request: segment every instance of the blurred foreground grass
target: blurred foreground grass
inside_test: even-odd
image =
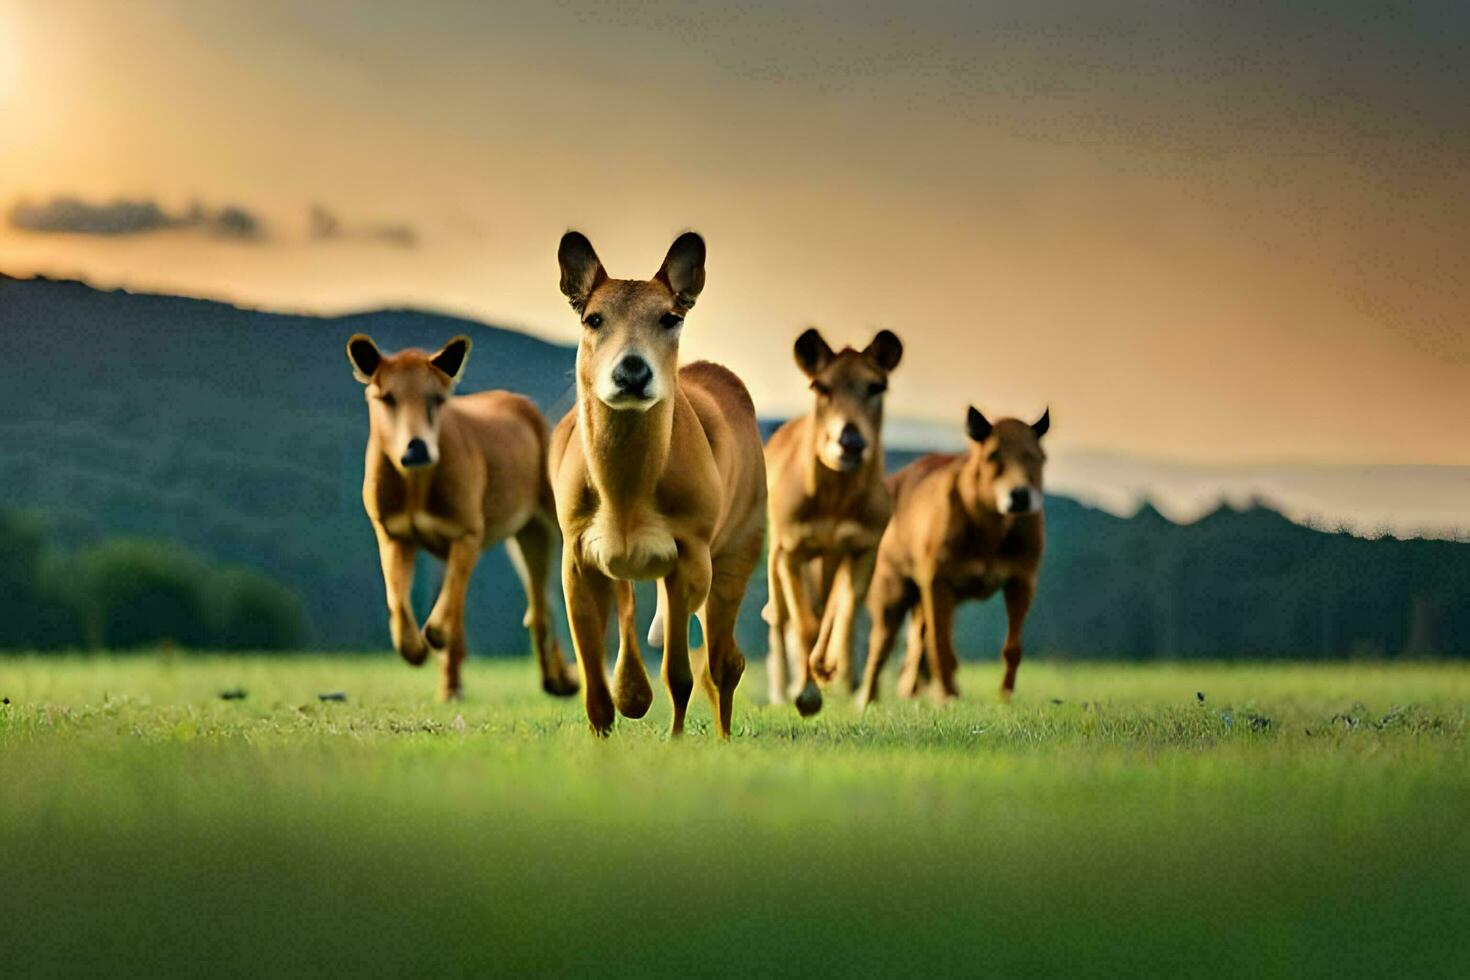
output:
[[[714,744],[702,702],[691,738],[669,744],[662,693],[651,716],[597,742],[585,732],[580,705],[540,695],[529,662],[470,662],[463,704],[433,704],[433,676],[381,658],[0,658],[0,844],[0,970],[8,975],[187,972],[191,974],[561,972],[1079,973],[1460,974],[1470,968],[1470,666],[1079,666],[1026,663],[1014,706],[988,700],[997,669],[973,664],[961,675],[971,699],[949,707],[883,702],[861,718],[839,703],[812,721],[742,699],[733,743]],[[764,688],[756,663],[741,690]],[[318,702],[317,693],[341,690],[347,702]]]

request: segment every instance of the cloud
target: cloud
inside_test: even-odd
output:
[[[92,203],[71,195],[60,195],[39,203],[20,201],[13,205],[8,214],[9,225],[18,230],[40,233],[58,233],[103,236],[130,236],[169,230],[196,230],[223,238],[248,241],[263,240],[266,236],[266,225],[254,212],[236,205],[212,207],[196,201],[183,211],[171,213],[152,199],[120,199],[103,203]]]
[[[335,212],[319,204],[313,204],[309,214],[310,238],[320,242],[345,241],[360,241],[381,243],[403,248],[414,248],[418,242],[418,234],[414,227],[405,223],[370,223],[358,224],[344,223]]]

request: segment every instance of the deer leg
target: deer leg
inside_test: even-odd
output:
[[[1009,701],[1014,690],[1017,671],[1022,658],[1022,628],[1034,596],[1035,584],[1031,579],[1009,579],[1004,585],[1004,597],[1008,621],[1008,630],[1002,653],[1005,669],[999,697],[1004,701]]]
[[[723,557],[715,564],[708,598],[701,621],[706,630],[705,639],[708,652],[708,670],[718,738],[727,739],[731,736],[733,721],[733,696],[745,669],[745,658],[738,648],[735,637],[736,618],[753,562],[748,563],[745,555],[734,553]]]
[[[612,588],[610,580],[594,569],[577,566],[571,556],[573,549],[565,548],[563,563],[563,584],[573,644],[580,670],[585,710],[593,733],[604,736],[610,734],[614,721],[614,708],[608,686],[605,667],[604,634]]]
[[[959,695],[954,677],[957,669],[957,660],[953,648],[953,622],[954,600],[948,588],[931,580],[920,584],[921,599],[925,621],[924,626],[926,637],[925,649],[931,672],[936,682],[935,699],[943,702]]]
[[[926,656],[926,642],[925,619],[922,609],[915,609],[909,620],[905,648],[905,655],[898,681],[898,692],[900,697],[907,699],[917,696],[931,679]]]
[[[879,680],[882,669],[893,648],[899,627],[912,602],[908,597],[904,581],[895,573],[885,570],[878,573],[873,580],[867,603],[872,624],[863,679],[857,698],[858,708],[863,708],[879,698]]]
[[[782,558],[782,553],[773,541],[768,558],[768,603],[766,611],[769,628],[769,650],[767,658],[768,700],[770,704],[780,704],[785,702],[790,681],[788,666],[787,632],[790,619],[786,604],[778,569]]]
[[[663,585],[666,614],[662,675],[673,705],[673,716],[670,732],[672,738],[682,735],[693,682],[689,653],[689,619],[693,611],[704,604],[710,587],[711,566],[708,550],[695,545],[682,553],[675,571],[664,579]]]
[[[478,535],[466,535],[451,542],[445,560],[445,574],[438,599],[425,625],[424,635],[429,645],[441,652],[442,668],[438,694],[440,701],[459,699],[462,690],[461,675],[462,664],[467,654],[464,620],[467,592],[470,576],[481,554],[483,539]]]
[[[797,709],[804,716],[812,715],[821,709],[822,695],[811,674],[810,659],[811,652],[817,641],[820,626],[812,610],[806,587],[803,563],[789,552],[783,552],[779,573],[787,610],[790,617],[795,641],[791,659],[796,671],[791,684]],[[792,636],[788,635],[787,643],[791,644]]]
[[[530,634],[533,652],[539,668],[542,688],[546,693],[561,697],[573,695],[578,689],[577,679],[564,659],[551,622],[551,611],[546,592],[546,584],[555,556],[555,541],[552,529],[540,518],[534,518],[506,543],[507,551],[526,592],[527,606],[525,624]]]
[[[865,600],[873,577],[876,560],[876,548],[847,556],[838,569],[824,615],[822,634],[812,655],[814,670],[821,676],[837,681],[842,691],[852,691],[854,687],[852,650],[854,625],[859,607]]]
[[[840,561],[833,559],[824,560],[823,564],[832,568],[833,573],[825,593],[821,594],[822,602],[818,635],[809,652],[810,671],[822,684],[829,684],[836,676],[836,658],[828,654],[838,619],[844,615],[847,600],[850,596],[849,578],[850,565],[845,557]]]
[[[864,607],[876,569],[877,551],[876,547],[853,556],[850,577],[850,599],[846,616],[836,624],[840,631],[834,635],[834,646],[838,654],[837,675],[846,691],[855,690],[855,670],[853,658],[854,629],[859,611]]]
[[[408,542],[390,537],[379,527],[377,533],[393,646],[404,660],[415,666],[421,666],[427,658],[429,649],[413,613],[410,596],[416,552],[415,546]]]
[[[613,699],[619,713],[629,718],[643,718],[652,704],[653,692],[643,663],[640,639],[637,633],[634,582],[620,579],[614,583],[619,623],[619,647],[613,675]]]

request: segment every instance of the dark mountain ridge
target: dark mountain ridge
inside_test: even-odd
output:
[[[342,352],[348,335],[369,332],[385,350],[435,346],[462,332],[476,341],[462,389],[508,388],[525,393],[548,412],[570,405],[575,349],[464,319],[402,308],[328,317],[269,313],[206,300],[93,288],[81,282],[0,277],[0,380],[6,410],[0,420],[0,508],[39,513],[54,545],[75,548],[111,535],[137,535],[178,541],[209,557],[256,567],[299,593],[308,609],[311,647],[326,649],[384,649],[386,626],[375,544],[359,499],[367,421],[361,393]],[[1223,507],[1196,523],[1177,526],[1149,507],[1132,519],[1115,517],[1062,497],[1048,498],[1049,549],[1040,596],[1028,632],[1031,650],[1079,656],[1470,654],[1470,546],[1444,541],[1368,540],[1301,527],[1263,506],[1239,510]],[[524,650],[520,591],[501,552],[488,555],[472,586],[469,627],[475,651]],[[961,624],[964,651],[989,658],[998,650],[1002,617],[998,605],[967,609]],[[742,615],[741,640],[753,658],[764,654],[765,575],[757,573]],[[426,610],[438,571],[427,561],[415,591]],[[891,469],[914,456],[893,453]]]

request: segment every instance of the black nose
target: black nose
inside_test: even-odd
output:
[[[403,465],[410,468],[427,465],[430,461],[430,456],[427,444],[421,438],[413,438],[409,442],[401,459]]]
[[[1025,512],[1031,510],[1032,502],[1032,490],[1028,488],[1012,488],[1010,495],[1010,511],[1015,512]]]
[[[839,435],[838,444],[846,455],[858,455],[867,448],[867,443],[857,427],[849,423],[844,427]]]
[[[639,396],[643,395],[652,379],[653,373],[650,365],[642,357],[635,355],[627,355],[613,368],[612,379],[619,390],[624,393]]]

